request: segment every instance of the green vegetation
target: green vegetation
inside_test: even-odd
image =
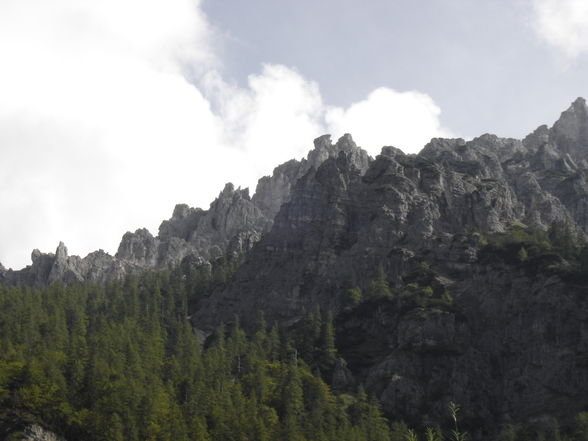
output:
[[[588,413],[583,412],[577,415],[576,419],[565,427],[562,427],[556,419],[548,418],[542,420],[534,423],[520,424],[509,424],[504,426],[498,435],[497,441],[534,441],[538,440],[551,441],[582,441],[588,438],[588,429],[584,423]]]
[[[348,289],[343,292],[341,300],[343,310],[348,311],[353,309],[363,301],[363,295],[359,287],[354,287]]]
[[[406,306],[418,306],[423,308],[432,307],[449,307],[453,302],[453,298],[443,284],[439,281],[440,277],[431,267],[427,262],[421,262],[417,269],[408,274],[404,279],[405,284],[402,289],[400,294]]]
[[[531,228],[519,223],[513,223],[508,230],[485,235],[481,236],[481,243],[487,251],[498,253],[509,260],[516,261],[524,261],[531,257],[535,257],[545,253],[556,253],[567,259],[576,260],[580,255],[586,244],[581,238],[568,229],[565,225],[554,223],[547,231],[540,229]]]
[[[507,231],[488,234],[481,237],[482,253],[481,258],[493,259],[498,258],[510,264],[524,264],[526,268],[537,272],[542,271],[553,272],[570,282],[588,282],[588,245],[584,239],[562,224],[553,223],[548,230],[534,229],[518,223],[513,223]]]
[[[296,352],[296,356],[301,358],[310,368],[313,372],[317,372],[324,378],[330,378],[335,364],[337,353],[335,345],[335,332],[333,316],[331,312],[322,313],[320,307],[317,306],[313,311],[309,313],[291,330],[287,334],[292,340],[288,342],[289,349]]]
[[[324,373],[332,368],[336,356],[332,315],[317,310],[306,325],[313,333],[312,341],[298,350],[291,334],[272,326],[269,330],[262,315],[257,331],[249,336],[236,323],[218,329],[207,348],[203,349],[188,320],[188,304],[199,285],[180,271],[146,274],[101,286],[89,284],[67,287],[57,284],[40,291],[24,288],[0,287],[0,440],[23,430],[26,425],[37,423],[69,439],[116,441],[151,440],[389,440],[389,429],[377,403],[361,391],[356,395],[336,396],[314,370]]]
[[[385,298],[389,299],[393,297],[393,293],[391,289],[387,280],[387,276],[381,264],[378,268],[378,270],[376,278],[370,282],[369,287],[366,293],[366,300],[375,300]]]
[[[183,262],[181,267],[175,269],[183,281],[183,288],[187,299],[189,312],[197,309],[202,299],[210,295],[213,290],[222,288],[226,285],[242,262],[242,255],[238,258],[230,261],[223,257],[218,258],[212,261],[210,265],[195,266],[189,261]]]
[[[346,312],[351,311],[363,302],[379,302],[394,301],[396,305],[404,309],[418,307],[424,308],[431,307],[447,307],[453,303],[453,298],[443,284],[439,281],[440,277],[427,262],[421,262],[420,266],[404,277],[402,286],[392,289],[389,283],[387,275],[381,266],[379,266],[376,276],[369,284],[365,296],[357,286],[342,292],[341,298],[342,310]]]
[[[101,441],[186,440],[221,441],[311,441],[347,440],[352,441],[464,441],[468,438],[458,422],[459,406],[450,406],[451,427],[409,427],[402,421],[391,423],[384,416],[377,400],[369,396],[361,386],[356,390],[333,393],[325,380],[331,379],[337,356],[333,314],[317,307],[290,329],[268,324],[260,312],[256,328],[247,335],[236,318],[232,324],[220,326],[203,347],[189,321],[189,314],[212,290],[221,288],[230,278],[238,263],[219,260],[210,266],[149,273],[102,285],[86,284],[66,287],[59,283],[42,290],[0,286],[0,439],[16,440],[26,427],[36,423],[70,440]],[[393,308],[423,308],[424,312],[451,307],[452,300],[442,279],[425,261],[404,278],[402,286],[392,289],[381,266],[364,296],[359,288],[351,288],[340,297],[347,315],[362,303],[375,308],[387,303]],[[520,265],[527,265],[542,253],[563,252],[574,265],[582,265],[586,249],[557,232],[539,233],[517,226],[514,231],[487,237],[487,248],[509,250]],[[588,412],[579,414],[573,424],[560,425],[555,419],[539,424],[511,424],[495,431],[503,441],[553,440],[588,441]]]

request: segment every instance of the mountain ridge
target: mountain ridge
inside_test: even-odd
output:
[[[238,263],[232,276],[198,300],[188,319],[199,335],[208,336],[219,324],[238,322],[252,330],[262,311],[267,322],[296,330],[316,308],[335,316],[338,359],[332,370],[332,385],[347,391],[363,384],[367,392],[379,398],[385,414],[414,423],[442,421],[448,402],[462,404],[464,424],[479,428],[476,437],[482,440],[494,427],[514,421],[537,421],[547,417],[565,418],[588,409],[588,245],[588,111],[585,100],[578,98],[551,127],[541,126],[522,140],[484,134],[472,140],[434,138],[416,155],[388,146],[373,160],[346,135],[333,145],[328,135],[315,139],[315,148],[301,161],[292,160],[275,168],[273,175],[260,179],[255,195],[228,183],[207,211],[178,204],[171,218],[163,222],[156,237],[144,229],[125,234],[115,257],[98,250],[83,258],[69,256],[62,242],[53,255],[32,251],[33,265],[19,272],[0,268],[0,282],[38,287],[51,282],[105,281],[148,269],[164,269],[183,264],[204,269],[219,258]]]
[[[237,188],[228,182],[207,210],[190,207],[185,204],[177,204],[170,219],[162,221],[157,236],[153,236],[147,229],[141,228],[124,234],[114,257],[100,249],[89,254],[85,257],[70,256],[62,241],[58,246],[55,253],[42,253],[37,249],[33,250],[31,257],[32,264],[20,270],[5,269],[0,262],[0,283],[41,287],[61,279],[67,283],[87,281],[102,282],[148,269],[162,269],[179,264],[187,256],[197,265],[206,265],[210,260],[224,255],[237,256],[247,251],[273,223],[273,218],[283,202],[287,200],[291,188],[297,180],[312,168],[317,168],[323,161],[341,151],[347,151],[352,155],[360,168],[367,168],[370,158],[367,152],[356,146],[350,135],[346,134],[333,145],[330,135],[324,135],[314,140],[314,147],[302,161],[291,160],[276,167],[272,176],[265,176],[260,179],[254,196],[250,198],[248,189]]]
[[[404,271],[405,258],[436,250],[440,253],[439,260],[447,260],[446,253],[462,253],[461,260],[475,259],[475,246],[463,249],[461,243],[453,243],[453,236],[465,233],[505,231],[514,222],[545,230],[556,223],[583,237],[588,229],[588,187],[583,169],[588,151],[571,149],[582,140],[558,128],[546,133],[540,128],[541,135],[530,136],[523,141],[486,134],[467,142],[462,139],[433,139],[418,155],[407,155],[394,147],[384,147],[381,153],[363,173],[342,153],[323,162],[320,167],[301,178],[292,192],[290,201],[282,205],[271,230],[264,235],[237,272],[235,282],[224,292],[213,297],[197,318],[200,323],[210,321],[209,316],[228,321],[236,313],[252,317],[255,309],[274,309],[280,318],[288,319],[289,303],[298,311],[311,308],[317,301],[322,307],[339,309],[336,298],[319,292],[340,290],[340,281],[349,277],[365,287],[367,274],[375,275],[374,270],[382,263],[392,279],[399,280]],[[588,120],[584,103],[583,114],[578,111],[579,99],[564,113],[555,127],[577,127],[573,119]],[[273,302],[267,300],[272,295],[254,296],[254,292],[267,290],[269,286],[275,298]],[[560,139],[566,141],[566,150],[557,150]],[[400,257],[388,259],[388,254],[393,251]],[[325,285],[329,278],[334,279],[333,287]],[[300,298],[299,292],[307,292],[307,300]],[[306,258],[299,259],[300,249]],[[291,276],[292,280],[286,284],[284,279]],[[250,304],[245,300],[250,298],[256,300]]]
[[[363,174],[344,152],[330,158],[298,180],[287,202],[282,205],[271,228],[251,249],[227,286],[212,293],[192,316],[192,325],[208,333],[219,323],[239,317],[246,327],[263,310],[267,318],[295,328],[316,306],[337,316],[337,348],[351,375],[347,388],[359,383],[381,400],[385,414],[417,423],[422,420],[441,421],[447,402],[460,402],[469,425],[487,428],[513,421],[531,421],[547,415],[563,418],[588,408],[588,377],[584,368],[588,338],[588,310],[584,260],[588,215],[588,144],[583,132],[588,116],[584,100],[577,100],[550,129],[540,128],[524,140],[506,139],[486,134],[468,141],[460,139],[434,139],[417,155],[408,155],[396,148],[385,147]],[[348,313],[349,290],[361,293],[365,300]]]
[[[83,258],[69,255],[61,242],[54,253],[44,253],[34,250],[31,259],[33,264],[20,270],[5,269],[0,262],[0,282],[41,286],[59,279],[67,281],[103,281],[147,268],[161,268],[178,263],[189,254],[203,261],[221,255],[228,250],[234,254],[245,252],[270,228],[283,203],[287,201],[293,185],[310,170],[319,167],[326,159],[336,157],[341,150],[351,154],[353,163],[364,174],[373,160],[364,150],[356,146],[350,134],[346,134],[333,145],[330,135],[324,135],[314,140],[314,147],[302,161],[292,160],[276,167],[272,175],[262,177],[258,182],[255,194],[251,198],[247,189],[241,190],[228,183],[211,204],[209,210],[189,207],[185,204],[177,204],[171,218],[163,221],[156,237],[144,228],[124,234],[115,257],[99,249]],[[543,124],[521,141],[488,134],[473,139],[477,146],[492,145],[501,154],[520,153],[526,149],[536,152],[532,166],[562,171],[571,171],[588,165],[584,152],[588,147],[588,119],[586,115],[586,100],[578,97],[550,128]],[[467,153],[461,157],[455,151],[468,145],[463,139],[434,138],[416,156],[432,160],[458,163],[462,167],[467,166]],[[387,156],[406,155],[399,149],[383,146],[381,155]],[[228,231],[218,231],[218,221],[228,221]],[[494,172],[498,170],[496,163],[482,163],[482,167],[492,167]],[[51,258],[55,267],[52,273],[50,266]],[[553,150],[553,143],[559,148],[560,152]],[[535,185],[532,181],[520,185]],[[238,224],[244,219],[244,225]]]

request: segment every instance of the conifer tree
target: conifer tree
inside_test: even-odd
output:
[[[283,438],[288,441],[302,441],[302,436],[301,429],[303,406],[303,396],[302,385],[298,369],[296,357],[292,357],[286,368],[285,380],[282,389],[282,413],[281,417],[283,429]]]
[[[378,419],[377,409],[363,398],[357,401],[367,406],[364,419],[348,417],[347,405],[336,399],[323,380],[312,373],[318,364],[330,366],[335,354],[333,316],[316,309],[308,316],[307,329],[311,330],[307,358],[312,367],[301,357],[292,331],[275,325],[268,334],[264,318],[253,336],[247,335],[236,319],[227,339],[224,326],[218,327],[213,343],[203,350],[186,315],[188,293],[180,273],[164,271],[148,273],[104,286],[91,284],[52,287],[38,291],[27,288],[0,288],[0,429],[14,423],[39,422],[67,439],[145,441],[149,440],[174,441],[276,440],[365,441],[367,435],[366,422]],[[379,425],[372,425],[370,436],[377,437]],[[350,417],[357,405],[349,407]]]
[[[333,315],[331,311],[326,314],[326,318],[323,320],[321,330],[320,345],[319,364],[321,371],[325,373],[331,371],[335,364],[337,351],[335,345],[335,333],[333,321]]]
[[[367,300],[368,299],[392,298],[392,292],[388,283],[386,273],[385,273],[382,265],[379,265],[376,278],[370,283],[366,296]]]

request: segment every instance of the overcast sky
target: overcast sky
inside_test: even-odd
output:
[[[228,180],[254,191],[255,180],[289,158],[301,158],[312,146],[312,140],[325,132],[337,137],[349,131],[374,157],[384,145],[394,145],[408,152],[418,152],[432,136],[471,137],[487,132],[520,138],[541,124],[552,124],[577,96],[588,96],[588,3],[584,0],[365,0],[247,0],[1,0],[0,11],[0,263],[17,269],[30,263],[31,250],[53,251],[61,239],[73,254],[83,255],[100,248],[114,254],[123,232],[147,226],[155,235],[160,222],[169,217],[176,202],[206,208]]]

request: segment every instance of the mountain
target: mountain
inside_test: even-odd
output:
[[[551,127],[541,126],[521,141],[486,134],[474,139],[434,139],[418,154],[409,155],[394,147],[387,147],[373,160],[346,135],[333,144],[328,136],[319,137],[305,160],[287,162],[259,181],[254,197],[228,183],[207,211],[178,204],[171,218],[163,222],[155,238],[145,229],[125,234],[115,257],[99,251],[82,258],[70,256],[62,243],[53,255],[32,251],[32,265],[18,272],[0,268],[0,281],[6,284],[41,287],[54,281],[104,281],[151,269],[171,268],[180,264],[204,269],[220,258],[240,263],[232,277],[201,299],[191,315],[192,325],[206,336],[221,323],[233,322],[238,315],[246,328],[251,328],[263,310],[267,321],[298,330],[316,307],[335,315],[339,359],[331,371],[333,386],[349,391],[360,384],[380,399],[386,415],[415,422],[442,422],[448,401],[462,404],[465,421],[482,440],[501,424],[559,418],[564,420],[588,408],[588,250],[588,111],[585,100],[579,97]]]
[[[248,189],[235,189],[234,184],[228,183],[207,210],[192,208],[184,204],[177,204],[171,218],[162,222],[156,238],[145,228],[124,234],[115,257],[101,250],[89,254],[83,258],[68,255],[67,247],[61,242],[54,253],[42,253],[36,249],[31,254],[32,265],[18,271],[6,270],[0,263],[0,283],[11,285],[25,285],[39,288],[58,280],[68,283],[88,281],[103,282],[150,269],[160,269],[172,267],[187,259],[197,266],[206,265],[209,261],[222,256],[236,257],[248,251],[273,224],[273,220],[281,205],[289,199],[291,189],[297,180],[329,158],[334,157],[341,151],[346,152],[357,168],[366,170],[371,159],[366,152],[356,146],[350,135],[345,135],[334,145],[329,135],[315,139],[315,146],[306,159],[290,161],[277,167],[272,175],[260,178],[255,195],[251,199]]]
[[[260,308],[282,319],[288,319],[317,303],[328,309],[340,310],[337,294],[347,283],[366,289],[381,264],[392,285],[402,284],[402,278],[424,260],[448,273],[457,271],[460,278],[467,277],[467,271],[478,263],[479,233],[504,232],[513,224],[521,224],[533,229],[546,230],[555,224],[583,238],[588,230],[588,138],[586,134],[588,119],[585,101],[579,97],[550,130],[544,125],[523,140],[506,139],[486,134],[467,142],[461,139],[434,139],[417,155],[408,155],[393,147],[384,147],[380,155],[366,167],[359,169],[349,153],[342,152],[325,160],[318,168],[312,168],[296,182],[286,203],[282,205],[274,220],[273,226],[249,252],[232,285],[211,299],[199,318],[206,321],[206,316],[228,320],[236,313],[250,314]]]
[[[282,205],[272,227],[250,251],[228,287],[210,297],[193,318],[194,326],[206,328],[237,315],[251,319],[259,309],[283,323],[294,324],[317,304],[324,310],[339,312],[337,347],[357,381],[380,398],[386,413],[413,420],[439,421],[448,401],[461,402],[471,420],[487,426],[489,422],[526,421],[549,415],[567,416],[588,408],[588,320],[587,287],[585,277],[571,277],[574,256],[565,256],[564,246],[515,239],[517,234],[543,233],[543,242],[558,235],[577,243],[584,241],[588,230],[588,115],[585,101],[579,98],[551,128],[542,126],[521,141],[486,134],[470,141],[434,139],[417,155],[407,155],[395,148],[386,146],[366,170],[357,168],[346,152],[330,158],[298,180],[287,203]],[[365,302],[350,312],[344,312],[347,293],[352,286],[368,293],[381,270],[397,299]],[[449,294],[453,302],[444,305],[439,298],[410,300],[409,292],[430,289]],[[487,243],[500,237],[514,250],[510,254]],[[538,248],[531,258],[516,256],[525,246]],[[419,277],[429,279],[426,285],[414,287]],[[575,271],[583,275],[588,267]]]

